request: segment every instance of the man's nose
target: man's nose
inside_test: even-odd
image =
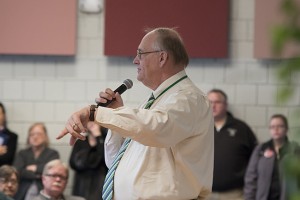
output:
[[[138,56],[137,54],[134,58],[133,63],[134,64],[139,64],[139,61]]]

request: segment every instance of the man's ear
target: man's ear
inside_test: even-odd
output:
[[[168,53],[164,51],[162,51],[161,53],[160,51],[159,60],[160,66],[163,66],[167,61],[168,57]]]

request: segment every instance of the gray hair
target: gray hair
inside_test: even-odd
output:
[[[184,43],[179,33],[173,28],[160,27],[152,30],[151,29],[147,29],[144,31],[148,32],[152,31],[156,33],[158,37],[157,38],[156,44],[153,44],[157,47],[155,48],[160,47],[160,49],[165,51],[169,53],[173,59],[175,64],[178,65],[182,65],[185,67],[189,64],[189,59],[187,51],[184,45]]]
[[[67,173],[67,178],[69,175],[69,169],[67,165],[68,164],[66,164],[60,160],[59,159],[55,159],[50,161],[44,166],[43,173],[41,174],[45,175],[49,173],[47,172],[54,167],[59,166],[63,166],[65,169]]]

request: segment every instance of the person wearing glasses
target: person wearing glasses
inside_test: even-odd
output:
[[[41,177],[42,171],[46,163],[51,160],[59,158],[59,153],[55,150],[49,147],[49,140],[46,127],[44,123],[39,122],[31,125],[28,131],[27,143],[28,147],[19,151],[16,156],[14,163],[14,165],[18,171],[20,175],[20,187],[18,191],[15,196],[15,200],[32,200],[33,197],[37,195],[39,191],[42,187]]]
[[[13,200],[13,198],[18,189],[18,180],[19,176],[17,170],[13,167],[9,165],[2,165],[0,168],[0,199],[3,200]]]
[[[271,136],[271,139],[257,146],[253,152],[247,169],[245,177],[244,196],[245,200],[282,200],[291,199],[287,196],[286,189],[295,189],[291,184],[286,188],[285,177],[285,172],[282,167],[285,160],[288,156],[292,155],[296,155],[298,159],[300,150],[298,144],[294,142],[289,141],[287,135],[289,127],[287,119],[284,115],[280,114],[276,114],[271,117],[269,124],[269,132]],[[298,179],[296,184],[299,184]],[[297,187],[299,192],[299,185]]]
[[[63,194],[67,184],[69,175],[69,170],[67,165],[60,160],[56,159],[51,161],[46,164],[43,170],[42,177],[43,188],[40,192],[38,196],[33,199],[34,200],[85,200],[84,198],[76,196],[71,196],[65,195]]]
[[[211,191],[213,167],[213,150],[214,142],[212,109],[206,95],[191,80],[187,75],[185,69],[190,61],[182,39],[176,30],[164,27],[149,30],[142,39],[138,47],[137,54],[133,61],[137,68],[137,80],[141,82],[147,87],[152,90],[152,94],[143,101],[138,108],[132,108],[124,105],[121,96],[108,88],[96,98],[96,102],[105,103],[109,100],[115,100],[107,107],[88,106],[72,114],[61,133],[56,137],[59,139],[68,134],[72,136],[70,141],[72,145],[78,138],[84,141],[85,137],[79,133],[86,131],[88,122],[92,120],[109,129],[105,142],[105,153],[106,163],[109,169],[104,184],[102,195],[103,199],[127,200],[146,199],[174,200],[185,199],[205,199]]]

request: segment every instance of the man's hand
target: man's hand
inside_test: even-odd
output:
[[[84,140],[85,140],[85,136],[79,134],[87,131],[87,125],[89,121],[89,106],[86,107],[72,114],[70,118],[68,120],[65,126],[65,127],[57,137],[56,139],[60,139],[62,138],[69,133],[70,135],[71,133],[70,144],[70,145],[74,145],[77,139]]]
[[[0,155],[3,155],[7,153],[7,146],[5,145],[0,145]]]
[[[70,141],[70,145],[74,145],[77,139],[84,140],[85,140],[85,136],[80,134],[80,133],[87,132],[87,125],[89,121],[90,108],[88,106],[72,114],[65,126],[65,127],[57,137],[56,139],[60,139],[62,138],[69,133],[71,136]],[[100,92],[99,94],[99,98],[96,98],[95,101],[97,103],[105,103],[109,100],[115,99],[112,103],[110,103],[108,107],[111,108],[117,108],[123,106],[123,101],[119,93],[116,93],[109,88],[107,88],[104,92]]]
[[[90,133],[91,134],[95,137],[101,136],[101,131],[100,127],[101,129],[100,125],[95,122],[89,122],[87,126],[88,129]]]
[[[113,108],[117,108],[123,106],[123,101],[119,93],[116,93],[109,88],[108,88],[104,91],[106,92],[100,92],[99,94],[99,98],[96,98],[95,101],[97,104],[100,103],[105,103],[109,100],[115,99],[106,107]]]

